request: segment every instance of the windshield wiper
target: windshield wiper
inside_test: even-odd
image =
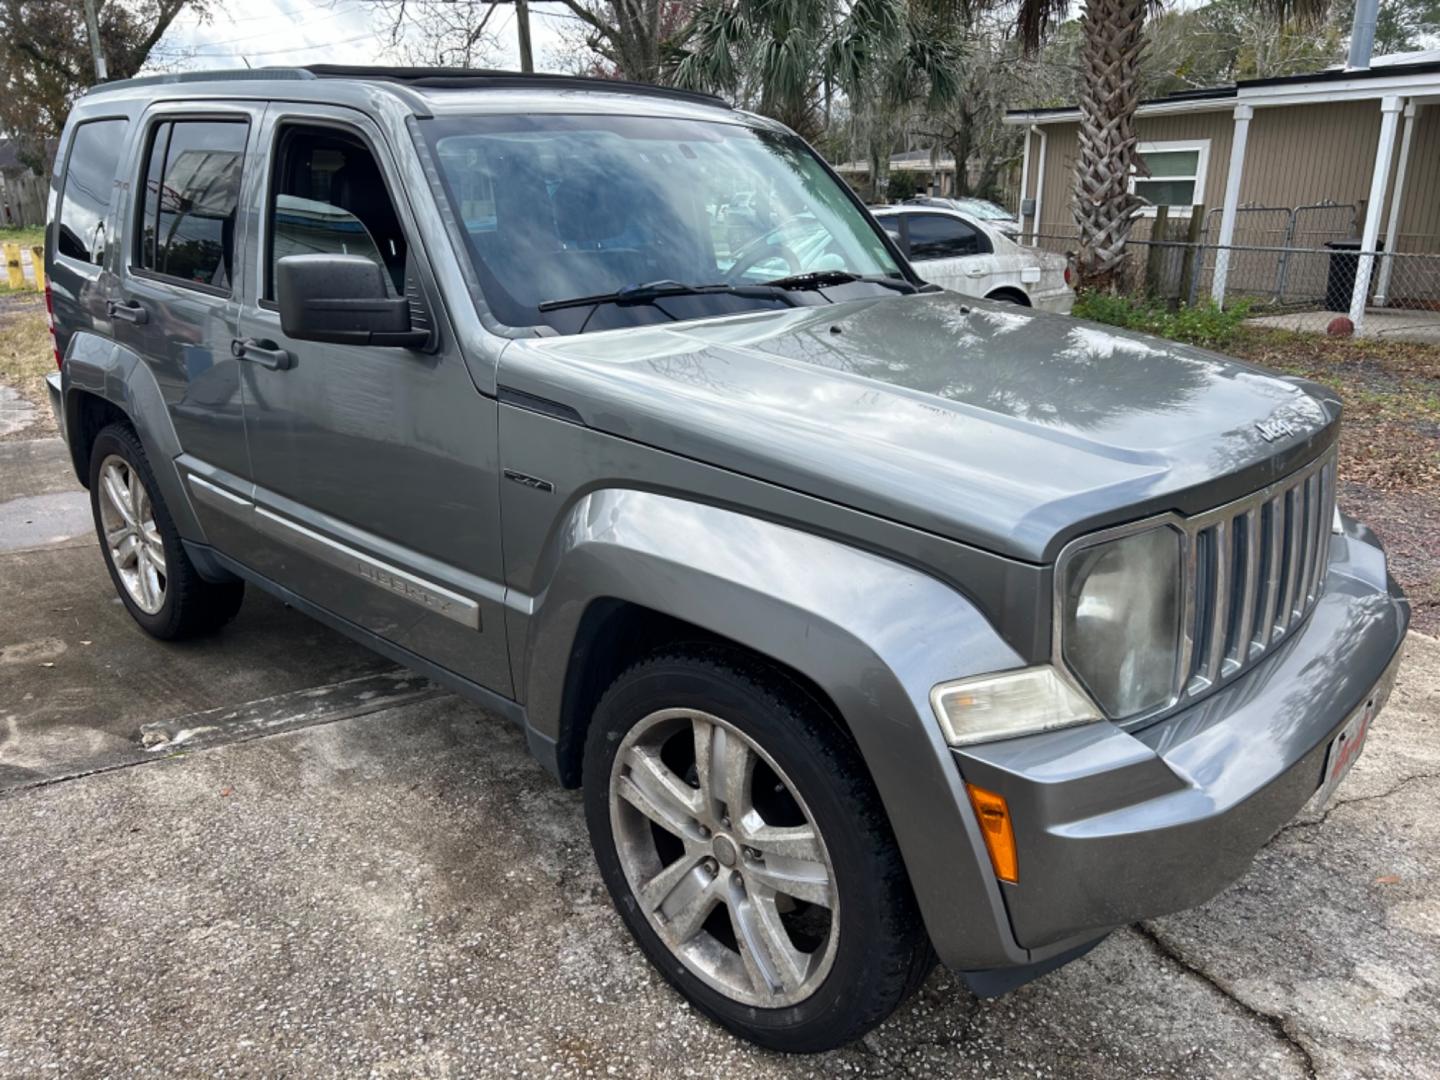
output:
[[[874,283],[907,294],[918,291],[916,286],[902,278],[882,275],[863,275],[844,270],[833,269],[806,272],[767,281],[762,284],[769,287],[791,290],[819,289],[858,282]]]
[[[785,289],[769,283],[757,285],[736,285],[721,283],[693,285],[666,279],[625,286],[615,292],[563,299],[545,301],[537,305],[538,311],[545,312],[571,308],[605,304],[650,304],[659,299],[683,296],[728,295],[749,298],[779,300],[791,306],[796,306],[795,301],[786,295]]]

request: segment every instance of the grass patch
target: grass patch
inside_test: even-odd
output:
[[[1250,309],[1248,302],[1241,301],[1223,309],[1211,301],[1191,307],[1183,305],[1173,312],[1161,301],[1083,290],[1076,299],[1073,310],[1075,317],[1142,332],[1189,344],[1212,348],[1226,347],[1234,339]]]
[[[34,227],[0,227],[0,244],[17,243],[23,248],[38,247],[43,247],[44,241],[44,227],[39,225]]]
[[[52,343],[44,310],[10,315],[0,314],[0,383],[16,388],[36,409],[40,421],[23,433],[22,437],[33,438],[56,433],[44,378],[55,369]]]

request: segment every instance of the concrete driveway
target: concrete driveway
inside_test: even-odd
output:
[[[1440,740],[1440,642],[1412,634],[1398,689],[1337,801],[1280,832],[1243,880],[1205,908],[1119,932],[1081,961],[1004,998],[980,1002],[938,970],[919,996],[861,1044],[827,1056],[789,1059],[742,1044],[696,1015],[642,962],[613,913],[590,861],[578,794],[557,789],[527,756],[518,731],[370,655],[284,607],[253,593],[233,626],[213,640],[176,648],[145,639],[115,601],[61,444],[53,440],[0,445],[0,1075],[713,1077],[718,1076],[1397,1076],[1440,1076]]]

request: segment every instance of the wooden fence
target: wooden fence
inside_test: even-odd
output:
[[[45,225],[48,190],[47,179],[27,170],[0,172],[0,226],[41,226]]]

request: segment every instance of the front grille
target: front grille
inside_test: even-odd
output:
[[[1182,701],[1203,694],[1251,666],[1299,626],[1317,603],[1323,588],[1335,503],[1336,450],[1332,450],[1294,474],[1246,498],[1186,521],[1186,547],[1182,649],[1177,698]]]

